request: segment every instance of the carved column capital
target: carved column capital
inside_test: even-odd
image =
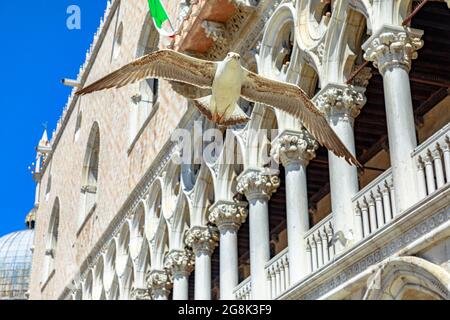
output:
[[[166,270],[152,270],[147,276],[147,286],[151,291],[152,299],[156,299],[163,296],[167,298],[169,294],[172,287],[172,280],[170,276]]]
[[[137,288],[133,288],[131,292],[131,300],[151,300],[151,296],[150,291],[149,289]]]
[[[315,156],[315,152],[318,148],[318,144],[314,138],[304,129],[300,131],[283,130],[274,140],[272,144],[272,153],[277,162],[281,162],[285,166],[295,162],[300,162],[306,166]]]
[[[187,232],[186,239],[186,244],[193,249],[195,254],[205,254],[212,255],[217,244],[219,240],[219,234],[217,228],[210,226],[194,226]]]
[[[342,120],[353,121],[358,116],[362,108],[366,102],[366,98],[364,94],[366,88],[350,85],[346,85],[333,83],[329,83],[317,94],[314,102],[320,111],[325,114],[329,119],[337,118]]]
[[[220,231],[231,230],[236,232],[245,221],[248,215],[247,204],[246,202],[238,202],[219,200],[213,204],[209,210],[209,221],[214,224],[218,227]]]
[[[238,178],[237,191],[240,193],[245,195],[248,200],[261,199],[261,198],[269,200],[272,195],[277,189],[279,187],[280,183],[278,176],[272,175],[263,171],[262,169],[253,169],[251,168],[244,171]]]
[[[195,259],[192,251],[188,250],[171,250],[168,254],[165,259],[165,268],[169,270],[172,274],[175,277],[179,275],[184,276],[189,276],[194,269]]]
[[[365,52],[364,57],[367,61],[372,61],[382,75],[388,68],[397,67],[401,67],[409,71],[411,67],[412,60],[417,58],[417,52],[423,45],[421,38],[423,34],[423,31],[415,29],[388,25],[383,25],[380,29],[369,38],[362,46]]]

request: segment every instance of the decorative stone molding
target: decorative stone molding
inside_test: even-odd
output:
[[[172,281],[169,274],[166,270],[152,270],[147,276],[147,285],[150,289],[152,298],[156,299],[160,297],[168,297],[169,294],[172,287]]]
[[[269,200],[273,193],[276,191],[280,184],[280,179],[276,176],[265,172],[261,169],[254,169],[250,168],[241,173],[238,178],[237,191],[240,193],[245,195],[248,200],[258,199],[263,198]]]
[[[180,276],[189,276],[194,269],[195,259],[192,251],[186,250],[176,250],[174,249],[169,252],[165,259],[165,268],[169,270],[172,273],[173,277]]]
[[[215,247],[217,247],[219,239],[219,235],[218,231],[215,227],[209,226],[194,226],[187,232],[186,239],[186,244],[190,247],[192,247],[195,254],[206,254],[211,255],[214,251]]]
[[[132,301],[133,300],[151,300],[151,297],[149,289],[137,288],[133,288],[130,295]]]
[[[281,163],[285,166],[295,162],[300,162],[306,166],[315,156],[315,152],[319,146],[315,139],[304,129],[300,131],[285,130],[278,135],[272,143],[272,153],[276,161]]]
[[[366,102],[366,98],[364,94],[365,88],[348,85],[329,83],[324,88],[319,91],[314,100],[316,105],[320,111],[330,118],[339,117],[351,121],[357,117]]]
[[[364,57],[367,61],[372,61],[382,75],[388,68],[397,67],[401,67],[409,71],[411,67],[412,60],[417,58],[417,52],[423,45],[421,38],[423,34],[423,31],[415,29],[399,27],[397,26],[384,25],[365,42],[362,46],[365,52]]]
[[[209,221],[217,226],[220,231],[227,231],[225,230],[237,231],[240,227],[245,221],[248,215],[247,206],[247,202],[237,202],[222,200],[217,200],[209,210],[210,214],[209,217]]]
[[[215,42],[226,44],[226,28],[224,24],[222,23],[211,21],[204,20],[202,23],[202,26],[205,31],[206,36],[211,39]]]

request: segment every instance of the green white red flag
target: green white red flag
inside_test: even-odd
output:
[[[161,0],[148,0],[150,11],[151,16],[155,27],[161,35],[169,37],[174,37],[175,33],[172,26],[171,22],[169,18],[166,10]],[[172,32],[168,32],[163,29],[163,27],[166,23],[169,25],[172,30]]]

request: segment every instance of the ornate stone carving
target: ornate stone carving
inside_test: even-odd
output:
[[[423,42],[421,39],[423,32],[415,29],[405,29],[401,27],[390,26],[384,25],[378,32],[371,36],[367,42],[363,44],[363,48],[365,51],[364,58],[369,61],[372,61],[382,74],[390,67],[402,67],[409,71],[411,67],[412,60],[417,58],[417,51],[423,46]]]
[[[237,191],[242,194],[246,196],[248,200],[251,200],[261,198],[265,198],[268,200],[277,189],[280,185],[280,181],[278,177],[264,172],[260,169],[246,169],[238,178]]]
[[[361,109],[367,101],[364,94],[365,88],[357,87],[350,85],[343,85],[330,83],[319,92],[315,100],[315,103],[319,110],[329,117],[336,116],[341,116],[353,119],[359,115]]]
[[[202,26],[205,31],[206,36],[211,39],[215,42],[223,44],[226,44],[227,40],[226,39],[226,28],[224,24],[222,23],[211,21],[205,20],[202,22]]]
[[[151,297],[149,289],[137,288],[133,288],[130,295],[131,296],[131,300],[151,300]]]
[[[277,162],[281,162],[285,167],[291,163],[300,161],[305,165],[307,165],[309,161],[315,157],[315,152],[319,146],[315,139],[304,129],[299,131],[284,130],[274,141],[272,144],[272,154]]]
[[[219,229],[221,231],[230,229],[236,232],[245,221],[248,215],[247,207],[247,203],[243,202],[234,202],[232,201],[218,200],[210,209],[209,221],[217,226]]]
[[[169,274],[166,270],[152,270],[147,276],[147,285],[149,289],[150,287],[152,298],[156,299],[159,297],[167,297],[169,294],[172,287],[172,281]]]
[[[219,240],[219,234],[217,228],[210,226],[194,226],[187,232],[186,239],[186,245],[193,248],[194,253],[197,254],[201,253],[211,255],[216,247]]]
[[[186,250],[171,250],[168,254],[165,259],[165,268],[169,270],[172,274],[175,277],[179,275],[184,276],[189,276],[194,269],[195,259],[192,251]]]

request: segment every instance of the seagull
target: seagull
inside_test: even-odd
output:
[[[225,127],[245,123],[250,120],[246,113],[239,107],[238,102],[241,97],[251,102],[260,103],[285,112],[299,119],[303,125],[315,138],[318,142],[339,157],[343,157],[351,165],[362,167],[357,160],[341,141],[329,125],[325,117],[315,106],[304,91],[296,85],[269,79],[248,70],[241,65],[239,53],[229,52],[223,61],[214,62],[200,59],[172,50],[165,49],[150,53],[124,66],[95,82],[76,92],[77,95],[83,95],[110,88],[120,88],[129,84],[149,78],[161,78],[172,82],[172,86],[176,92],[188,91],[186,97],[192,99],[194,105],[206,118],[220,126]],[[187,84],[183,90],[181,84]]]

